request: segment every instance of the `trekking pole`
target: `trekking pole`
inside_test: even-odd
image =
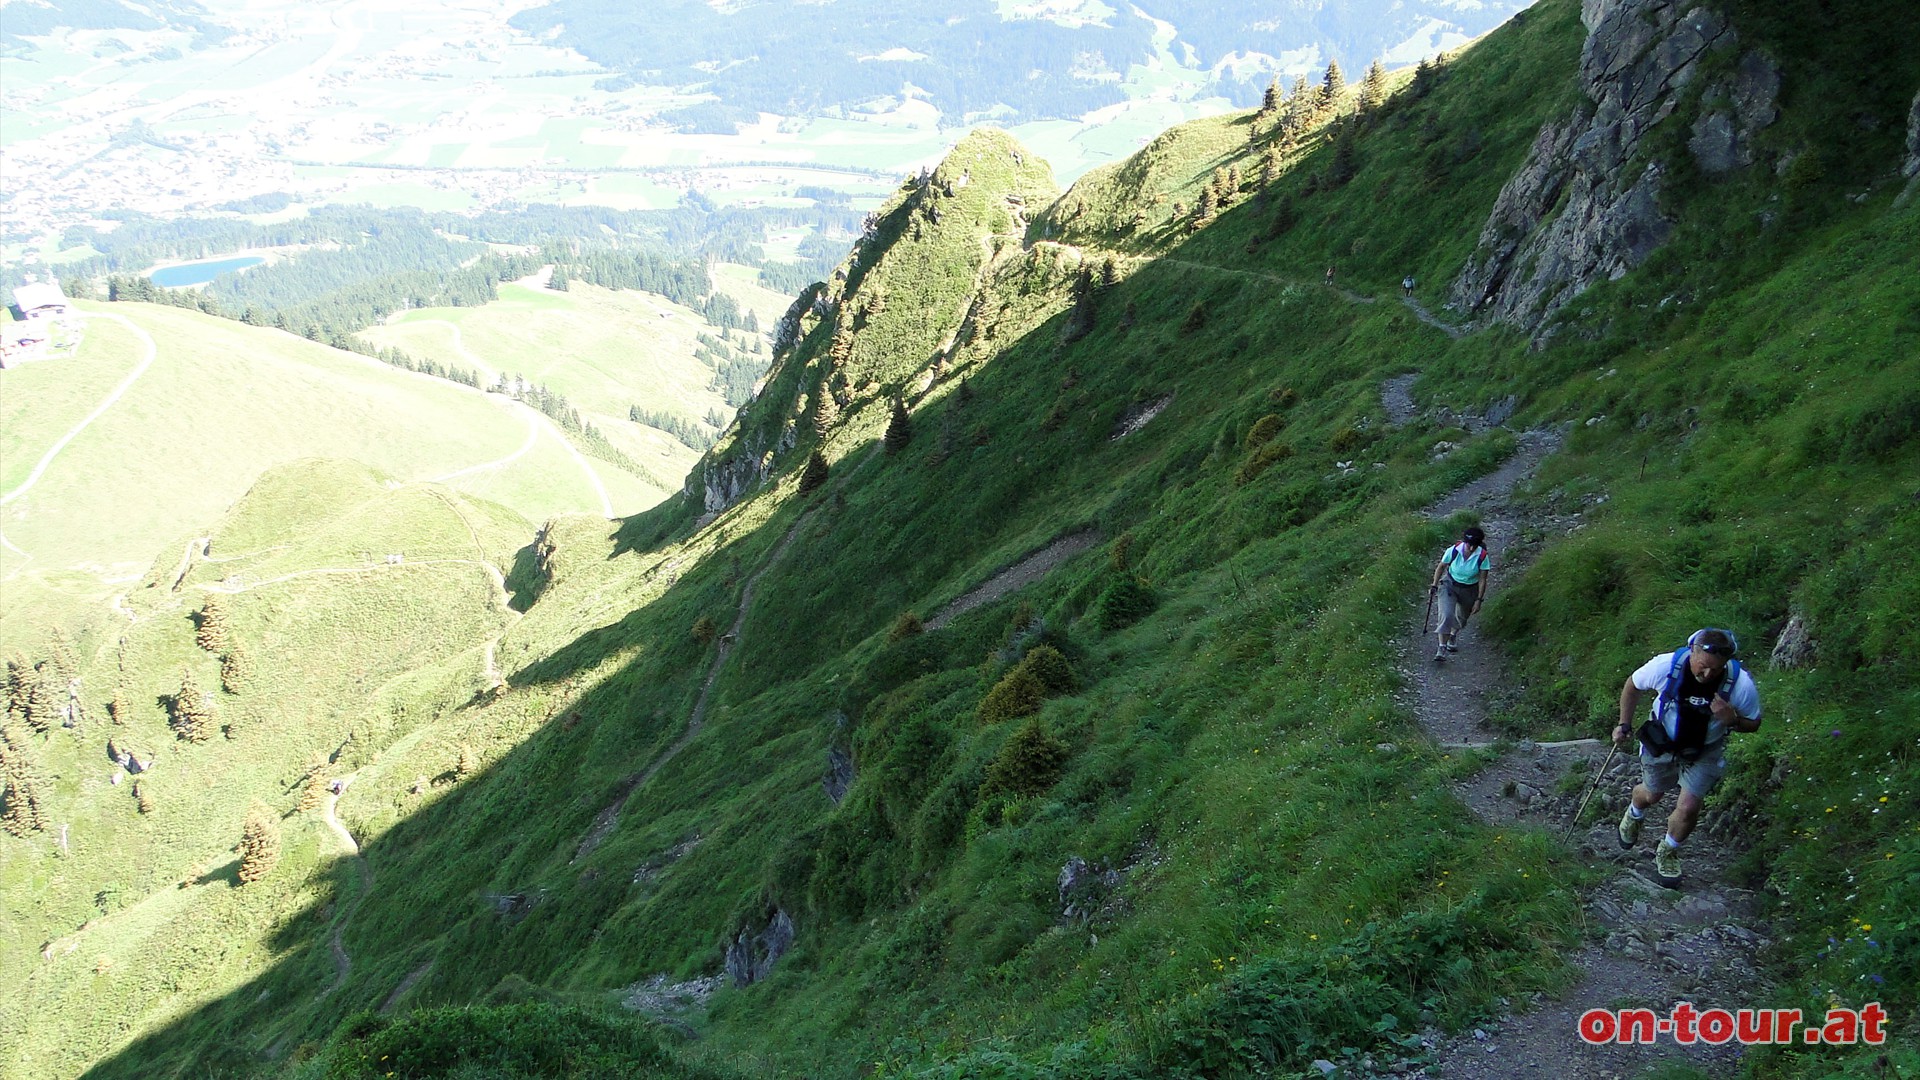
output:
[[[1422,632],[1423,636],[1431,631],[1431,623],[1434,602],[1437,592],[1437,586],[1430,586],[1425,614],[1423,618],[1423,627]]]
[[[1614,742],[1607,757],[1596,774],[1593,782],[1579,805],[1562,839],[1563,845],[1569,841],[1579,822],[1586,806],[1604,779],[1608,769],[1619,750],[1619,744]]]

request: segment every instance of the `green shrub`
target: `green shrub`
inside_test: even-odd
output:
[[[1016,666],[991,688],[978,709],[978,718],[982,724],[996,724],[1003,721],[1037,713],[1043,705],[1046,698],[1046,686],[1030,668],[1023,664]]]
[[[1291,456],[1294,451],[1292,445],[1285,443],[1267,443],[1249,453],[1236,472],[1234,477],[1236,484],[1244,485],[1256,479],[1274,464]]]
[[[1037,716],[1022,725],[1007,741],[988,767],[981,793],[983,798],[1002,793],[1023,797],[1040,794],[1053,786],[1063,772],[1069,751],[1065,743],[1048,732]]]
[[[1076,689],[1077,681],[1071,666],[1066,657],[1054,646],[1044,644],[1035,647],[1026,654],[1020,665],[1036,675],[1048,696],[1071,693]]]
[[[887,638],[888,643],[896,643],[906,638],[920,634],[924,631],[924,624],[913,610],[904,610],[897,616],[889,630]]]
[[[1272,440],[1284,426],[1285,420],[1277,414],[1268,414],[1259,418],[1252,426],[1245,439],[1245,447],[1250,450],[1258,449]]]
[[[1356,451],[1366,446],[1370,440],[1367,434],[1352,426],[1345,426],[1335,433],[1329,441],[1329,450],[1336,454],[1344,454]]]
[[[690,631],[693,640],[703,647],[712,645],[718,636],[717,624],[710,616],[702,615],[695,620]]]
[[[1133,574],[1117,574],[1095,602],[1095,618],[1102,630],[1113,631],[1130,626],[1150,612],[1157,605],[1157,597],[1144,580]]]

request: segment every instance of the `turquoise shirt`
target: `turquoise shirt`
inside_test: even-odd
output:
[[[1443,556],[1442,561],[1453,580],[1463,585],[1472,585],[1478,583],[1482,573],[1490,568],[1490,560],[1486,549],[1482,547],[1468,554],[1465,543],[1451,546]]]

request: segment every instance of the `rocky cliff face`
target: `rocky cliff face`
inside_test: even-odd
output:
[[[1738,49],[1738,36],[1721,16],[1688,0],[1585,0],[1582,16],[1589,33],[1581,58],[1581,77],[1591,104],[1543,126],[1523,166],[1501,191],[1477,247],[1451,288],[1450,305],[1539,335],[1553,314],[1597,280],[1618,278],[1641,263],[1668,238],[1672,227],[1657,205],[1663,165],[1657,160],[1640,164],[1635,157],[1648,133],[1673,113],[1710,52]],[[1761,53],[1747,52],[1703,91],[1688,146],[1700,168],[1711,174],[1752,164],[1752,136],[1776,119],[1779,72]]]

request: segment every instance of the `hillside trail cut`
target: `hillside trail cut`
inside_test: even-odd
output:
[[[345,928],[372,891],[375,883],[372,869],[360,851],[360,846],[336,815],[336,807],[339,797],[339,792],[329,792],[323,811],[323,818],[327,826],[340,840],[345,851],[354,861],[361,886],[355,897],[336,918],[328,941],[335,968],[335,980],[319,996],[323,1000],[344,985],[350,972],[352,961],[343,944],[342,936]],[[352,774],[341,778],[343,790],[354,778]]]
[[[1061,537],[1039,551],[996,573],[985,582],[943,607],[926,622],[925,630],[939,630],[953,619],[983,605],[999,599],[1043,577],[1063,563],[1094,545],[1099,539],[1098,532],[1087,530]]]
[[[617,787],[614,800],[597,814],[569,862],[576,863],[594,850],[617,828],[620,814],[632,795],[693,741],[701,730],[715,683],[727,660],[738,644],[758,583],[767,572],[780,563],[803,527],[812,519],[813,511],[808,511],[799,516],[756,571],[743,584],[734,620],[725,634],[716,641],[715,654],[690,715],[688,726],[679,738],[643,770],[628,777]]]
[[[1653,843],[1661,833],[1673,799],[1651,812],[1641,843],[1628,852],[1618,849],[1614,824],[1640,774],[1633,750],[1616,756],[1600,787],[1598,820],[1575,836],[1581,856],[1612,867],[1608,880],[1586,898],[1583,916],[1588,943],[1568,959],[1575,970],[1575,983],[1557,998],[1511,1003],[1512,1013],[1456,1036],[1426,1034],[1427,1061],[1410,1075],[1489,1080],[1534,1076],[1588,1080],[1636,1075],[1660,1061],[1683,1060],[1715,1077],[1736,1072],[1741,1052],[1737,1044],[1680,1046],[1663,1036],[1656,1045],[1588,1045],[1578,1037],[1577,1019],[1588,1009],[1646,1005],[1662,1016],[1678,1001],[1692,1001],[1701,1008],[1767,1005],[1751,997],[1761,985],[1752,956],[1768,940],[1752,925],[1753,895],[1722,883],[1723,870],[1734,853],[1713,837],[1712,811],[1684,848],[1685,880],[1678,891],[1660,887],[1651,869]],[[1509,750],[1487,723],[1492,695],[1512,682],[1497,650],[1481,641],[1473,622],[1461,633],[1460,651],[1433,662],[1434,636],[1421,631],[1422,596],[1403,642],[1401,667],[1418,722],[1443,754],[1480,754],[1487,764],[1454,787],[1463,804],[1490,826],[1537,827],[1561,835],[1609,747],[1597,738],[1554,743],[1518,742]],[[1494,597],[1536,558],[1542,537],[1579,530],[1579,515],[1548,515],[1514,501],[1513,492],[1561,442],[1558,431],[1521,432],[1516,453],[1502,467],[1454,492],[1425,511],[1430,519],[1476,510],[1493,558]],[[1389,383],[1382,398],[1407,391]],[[1649,656],[1665,643],[1648,641]]]

